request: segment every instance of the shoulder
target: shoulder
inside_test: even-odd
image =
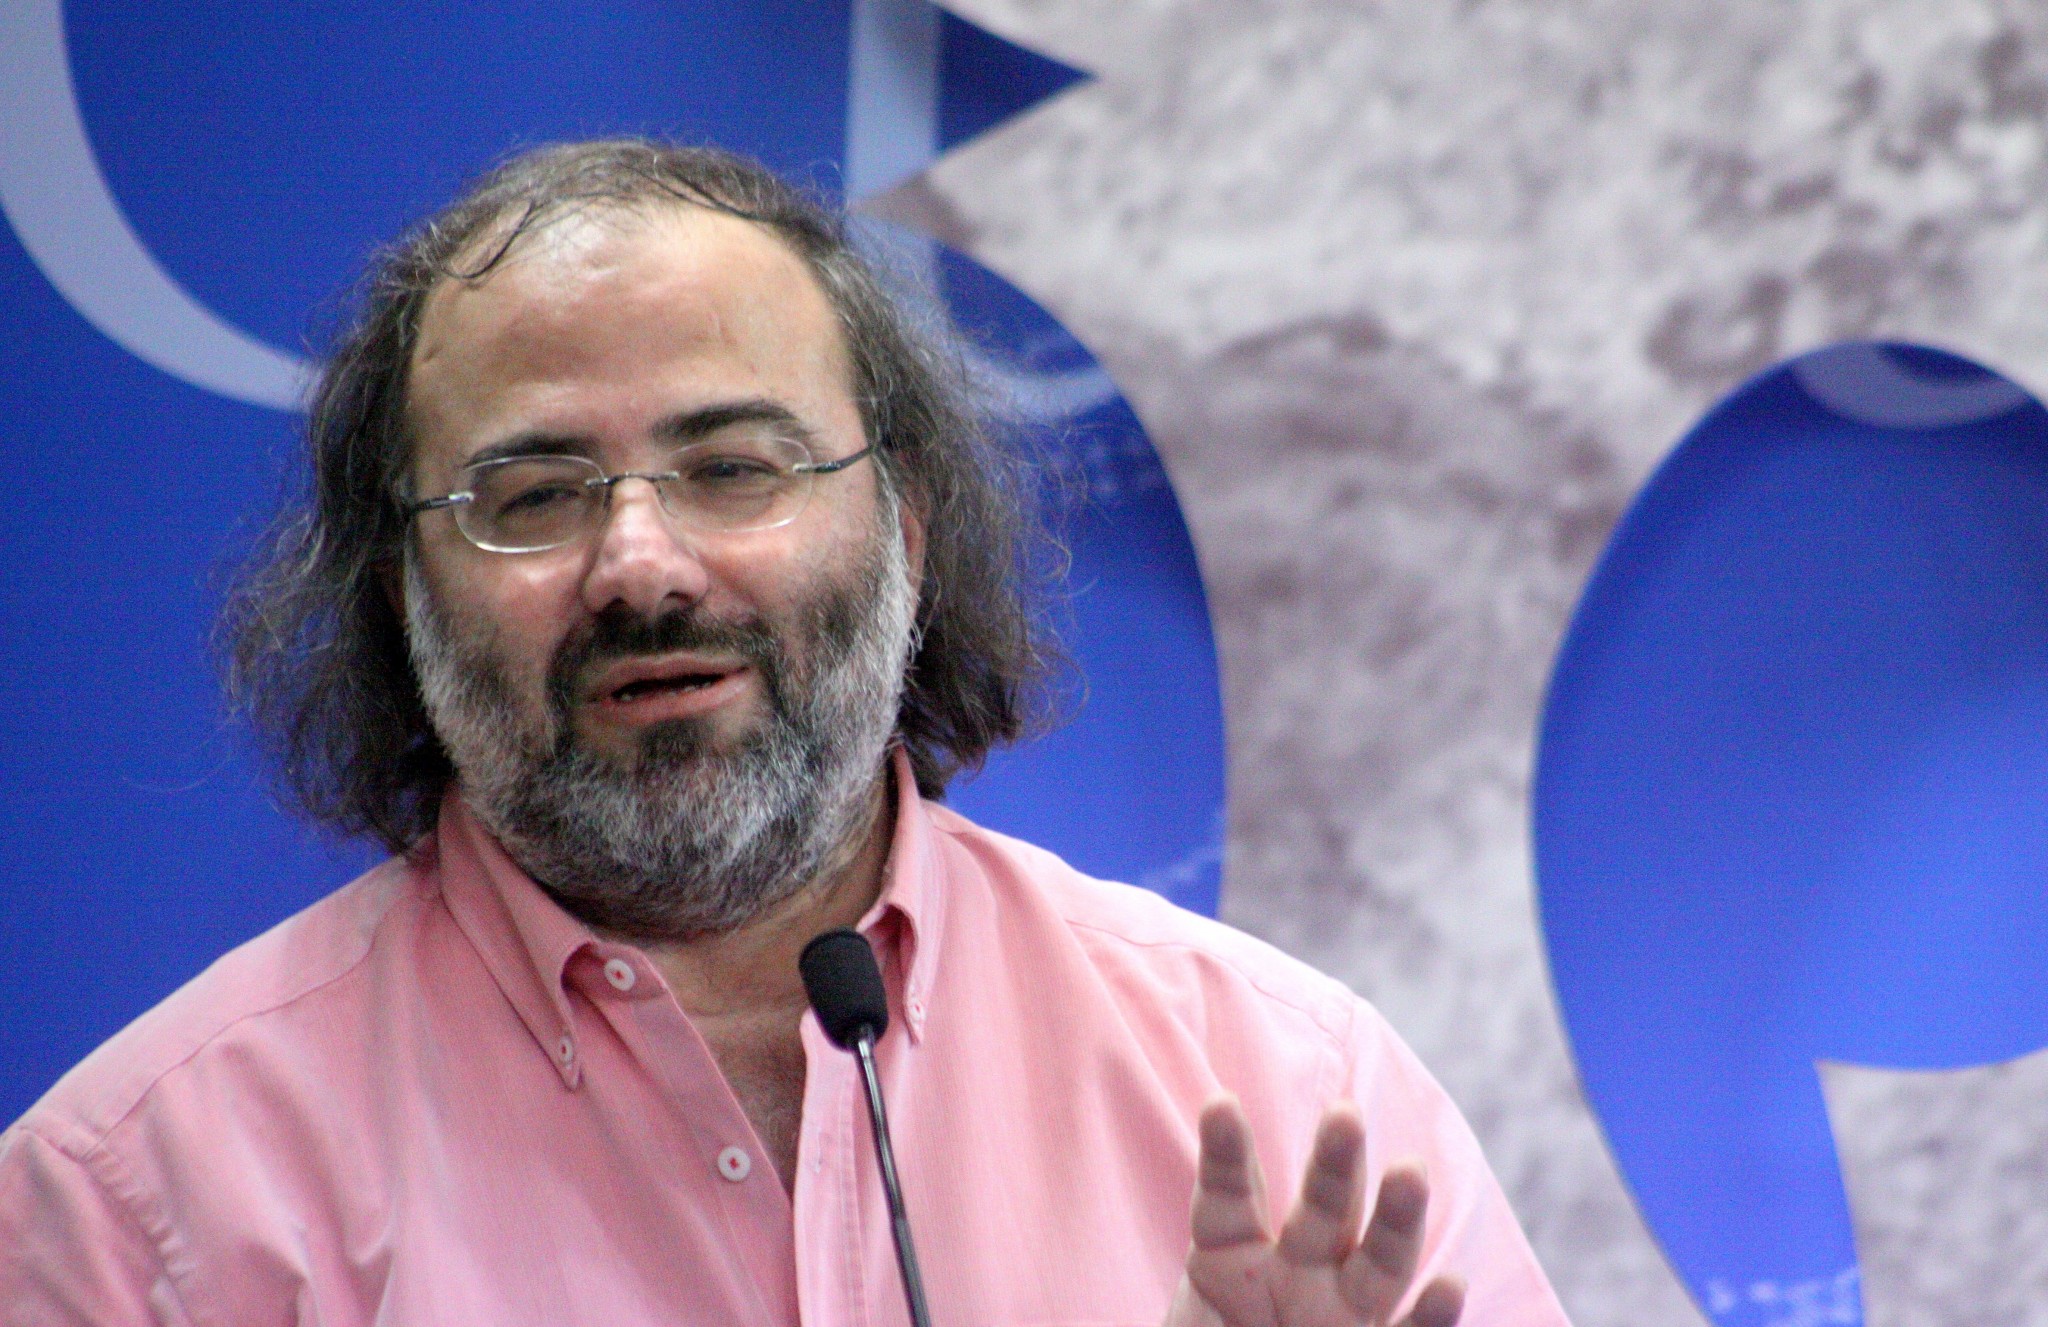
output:
[[[177,1074],[229,1046],[246,1047],[251,1036],[260,1041],[267,1025],[290,1016],[295,1009],[351,983],[375,950],[381,935],[432,903],[420,873],[402,859],[380,865],[314,905],[228,953],[88,1055],[23,1116],[14,1127],[37,1134],[59,1149],[80,1157],[97,1146]]]
[[[931,819],[947,897],[947,933],[964,920],[981,964],[962,985],[996,985],[1017,1019],[995,1039],[986,998],[974,1002],[975,1027],[990,1060],[1003,1040],[1027,1044],[1008,1061],[1053,1066],[1055,1101],[1084,1094],[1101,1117],[1135,1137],[1147,1120],[1164,1136],[1180,1138],[1176,1165],[1195,1165],[1194,1122],[1203,1104],[1225,1090],[1241,1101],[1268,1176],[1300,1175],[1327,1104],[1345,1099],[1358,1109],[1370,1140],[1367,1165],[1376,1177],[1395,1157],[1419,1159],[1433,1180],[1421,1275],[1456,1272],[1469,1279],[1468,1313],[1481,1322],[1562,1324],[1563,1318],[1472,1132],[1447,1094],[1376,1010],[1347,987],[1251,936],[1178,908],[1148,891],[1087,877],[1048,851],[975,825],[949,810],[933,807]]]
[[[1182,908],[1146,889],[1087,876],[1048,850],[979,826],[948,808],[931,807],[933,829],[946,850],[972,864],[1001,913],[1056,928],[1104,981],[1128,996],[1207,1023],[1220,1017],[1287,1024],[1333,1051],[1349,1044],[1363,1031],[1380,1029],[1378,1017],[1346,986],[1255,937]]]

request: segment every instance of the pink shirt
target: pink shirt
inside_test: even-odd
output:
[[[93,1054],[0,1138],[0,1318],[11,1324],[466,1324],[616,1327],[672,1322],[896,1327],[907,1322],[855,1064],[804,1019],[807,1082],[793,1202],[702,1042],[642,952],[596,938],[527,880],[458,800],[450,797],[436,838],[232,953]],[[1423,1275],[1455,1269],[1472,1284],[1466,1321],[1478,1327],[1563,1324],[1563,1316],[1471,1134],[1443,1092],[1373,1010],[1340,986],[1257,942],[1134,889],[1086,879],[1052,856],[920,801],[899,769],[901,806],[884,896],[862,926],[881,954],[894,1015],[878,1057],[933,1316],[940,1327],[1159,1323],[1186,1255],[1199,1106],[1221,1087],[1244,1100],[1270,1181],[1291,1191],[1322,1104],[1349,1095],[1364,1111],[1373,1176],[1394,1156],[1423,1157],[1434,1182]]]

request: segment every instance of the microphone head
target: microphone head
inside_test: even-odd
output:
[[[828,1038],[843,1049],[852,1049],[862,1026],[867,1027],[875,1040],[879,1040],[888,1027],[888,1008],[883,980],[871,946],[863,936],[849,928],[822,933],[806,945],[798,963],[810,1004]]]

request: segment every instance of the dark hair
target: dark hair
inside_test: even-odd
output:
[[[750,220],[773,232],[806,262],[836,312],[849,350],[855,396],[887,481],[925,522],[926,546],[916,646],[898,719],[921,793],[938,798],[956,772],[978,766],[993,746],[1018,739],[1045,714],[1043,683],[1058,652],[1034,606],[1042,533],[1034,514],[1033,487],[1019,459],[995,438],[954,333],[936,316],[911,317],[854,248],[841,216],[757,163],[723,151],[625,139],[543,147],[509,159],[372,261],[355,314],[319,375],[308,418],[310,490],[287,504],[232,586],[217,635],[230,701],[250,718],[289,799],[315,822],[404,851],[430,827],[454,768],[427,720],[388,585],[404,550],[411,444],[407,382],[422,309],[437,283],[482,278],[523,235],[579,208],[696,206]]]

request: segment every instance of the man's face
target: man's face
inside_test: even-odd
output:
[[[893,718],[907,642],[919,529],[884,498],[872,463],[817,480],[810,502],[789,525],[741,534],[682,529],[643,480],[616,485],[606,521],[583,540],[546,552],[504,555],[475,548],[444,511],[420,516],[407,572],[407,611],[428,708],[478,810],[530,872],[616,930],[699,929],[734,923],[748,907],[802,880],[733,880],[816,870],[824,826],[842,830],[874,781]],[[681,207],[573,216],[528,236],[480,283],[443,282],[426,303],[411,378],[415,492],[430,497],[464,487],[463,466],[512,451],[541,449],[585,456],[609,473],[654,471],[704,412],[739,407],[779,411],[822,461],[850,455],[866,444],[836,318],[805,264],[767,231],[743,220]],[[623,892],[639,899],[622,917],[606,901]]]

